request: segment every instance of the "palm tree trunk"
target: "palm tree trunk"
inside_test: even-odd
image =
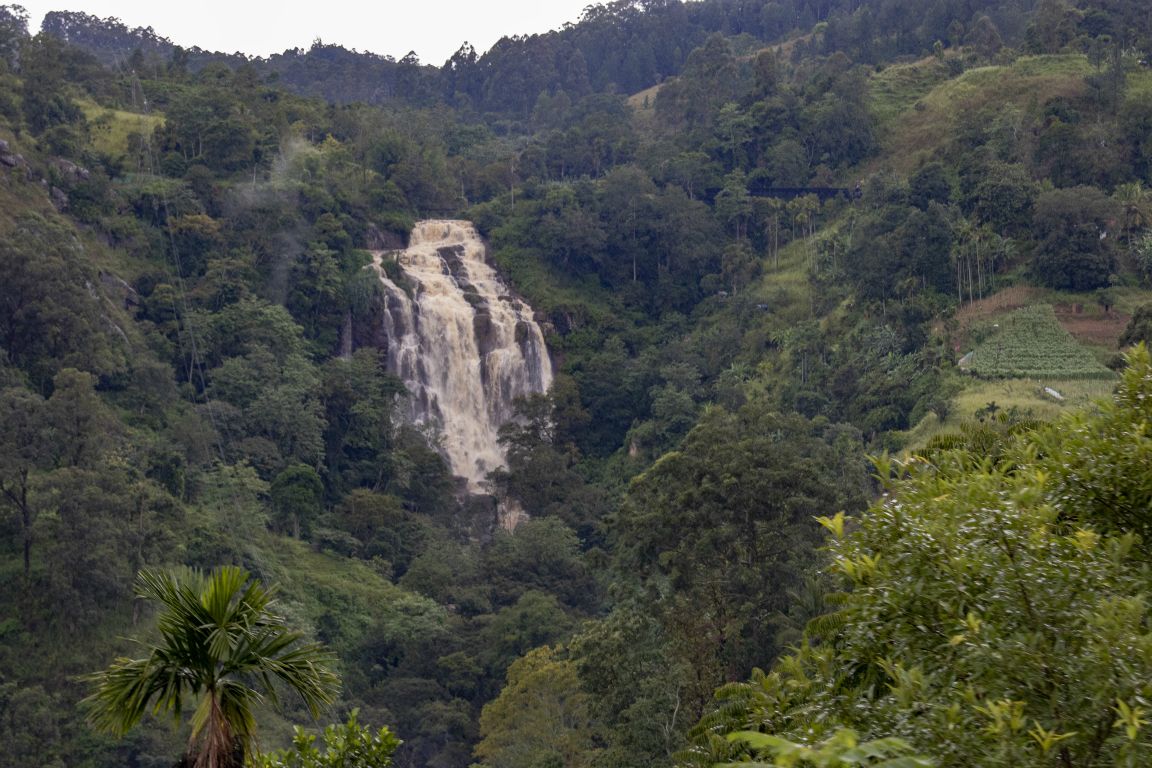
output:
[[[190,740],[189,749],[190,754],[196,753],[195,768],[243,768],[243,748],[233,736],[232,730],[220,705],[218,690],[214,687],[208,689],[205,694],[209,701],[210,709],[202,737],[197,739],[198,734],[194,731]],[[195,753],[197,740],[201,741],[201,749]]]

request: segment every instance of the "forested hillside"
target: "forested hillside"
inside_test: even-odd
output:
[[[343,687],[321,725],[348,717],[397,733],[396,766],[518,768],[707,765],[735,760],[908,760],[901,765],[1143,765],[1149,760],[1148,513],[1147,352],[1121,353],[1152,338],[1152,21],[1140,0],[700,0],[597,4],[564,29],[461,50],[440,67],[322,44],[261,59],[176,47],[159,30],[58,11],[33,35],[19,6],[0,6],[0,724],[6,765],[158,768],[179,762],[188,730],[160,713],[116,739],[88,723],[89,674],[159,638],[154,607],[134,597],[137,573],[241,566],[277,592],[282,625],[329,648]],[[390,306],[381,278],[415,297],[398,259],[417,220],[471,220],[514,295],[534,308],[556,373],[547,392],[521,399],[499,436],[508,461],[474,494],[450,470],[441,435],[406,420],[411,393],[388,363]],[[285,695],[284,707],[254,706],[260,749],[287,746],[293,724],[315,725],[304,703]]]

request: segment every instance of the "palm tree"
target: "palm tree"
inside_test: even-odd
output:
[[[140,597],[157,601],[163,606],[157,622],[162,641],[148,648],[145,658],[119,658],[107,669],[88,677],[96,689],[84,702],[89,710],[88,721],[98,729],[123,736],[151,708],[153,715],[165,710],[179,720],[186,704],[195,702],[185,763],[201,768],[239,768],[255,737],[254,705],[266,699],[278,706],[277,682],[298,693],[315,718],[323,706],[332,703],[339,688],[339,678],[327,667],[334,657],[319,643],[300,643],[300,633],[289,630],[283,619],[271,612],[273,593],[242,568],[227,565],[207,575],[197,571],[184,571],[177,574],[146,570],[139,572],[135,589]]]
[[[1112,196],[1119,202],[1123,219],[1122,227],[1127,236],[1128,244],[1131,247],[1134,232],[1148,225],[1152,212],[1150,208],[1148,194],[1139,181],[1119,185]]]

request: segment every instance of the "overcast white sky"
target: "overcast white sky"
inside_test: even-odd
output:
[[[156,33],[186,47],[198,45],[204,49],[264,56],[297,47],[308,48],[316,38],[358,50],[391,55],[398,59],[414,49],[423,63],[440,66],[467,40],[482,54],[504,35],[540,33],[577,21],[585,6],[601,0],[380,0],[284,0],[280,2],[233,0],[11,0],[29,10],[31,31],[35,34],[45,13],[54,10],[80,11],[104,18],[114,16],[130,27],[153,27]]]

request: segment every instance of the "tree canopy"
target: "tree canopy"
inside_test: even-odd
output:
[[[749,743],[721,738],[724,733],[749,730],[812,743],[848,727],[865,738],[898,737],[942,766],[968,765],[975,754],[985,766],[1142,764],[1152,742],[1144,721],[1152,645],[1147,629],[1148,554],[1142,543],[1142,522],[1100,495],[1100,489],[1143,506],[1145,474],[1137,470],[1147,437],[1152,361],[1143,346],[1133,353],[1113,401],[1100,411],[1017,436],[1004,456],[994,460],[965,448],[903,459],[881,458],[875,464],[888,493],[859,517],[829,516],[820,519],[830,534],[828,568],[844,591],[834,600],[839,609],[810,623],[801,649],[779,661],[773,670],[718,690],[719,709],[701,720],[685,762],[700,766],[746,754]]]

